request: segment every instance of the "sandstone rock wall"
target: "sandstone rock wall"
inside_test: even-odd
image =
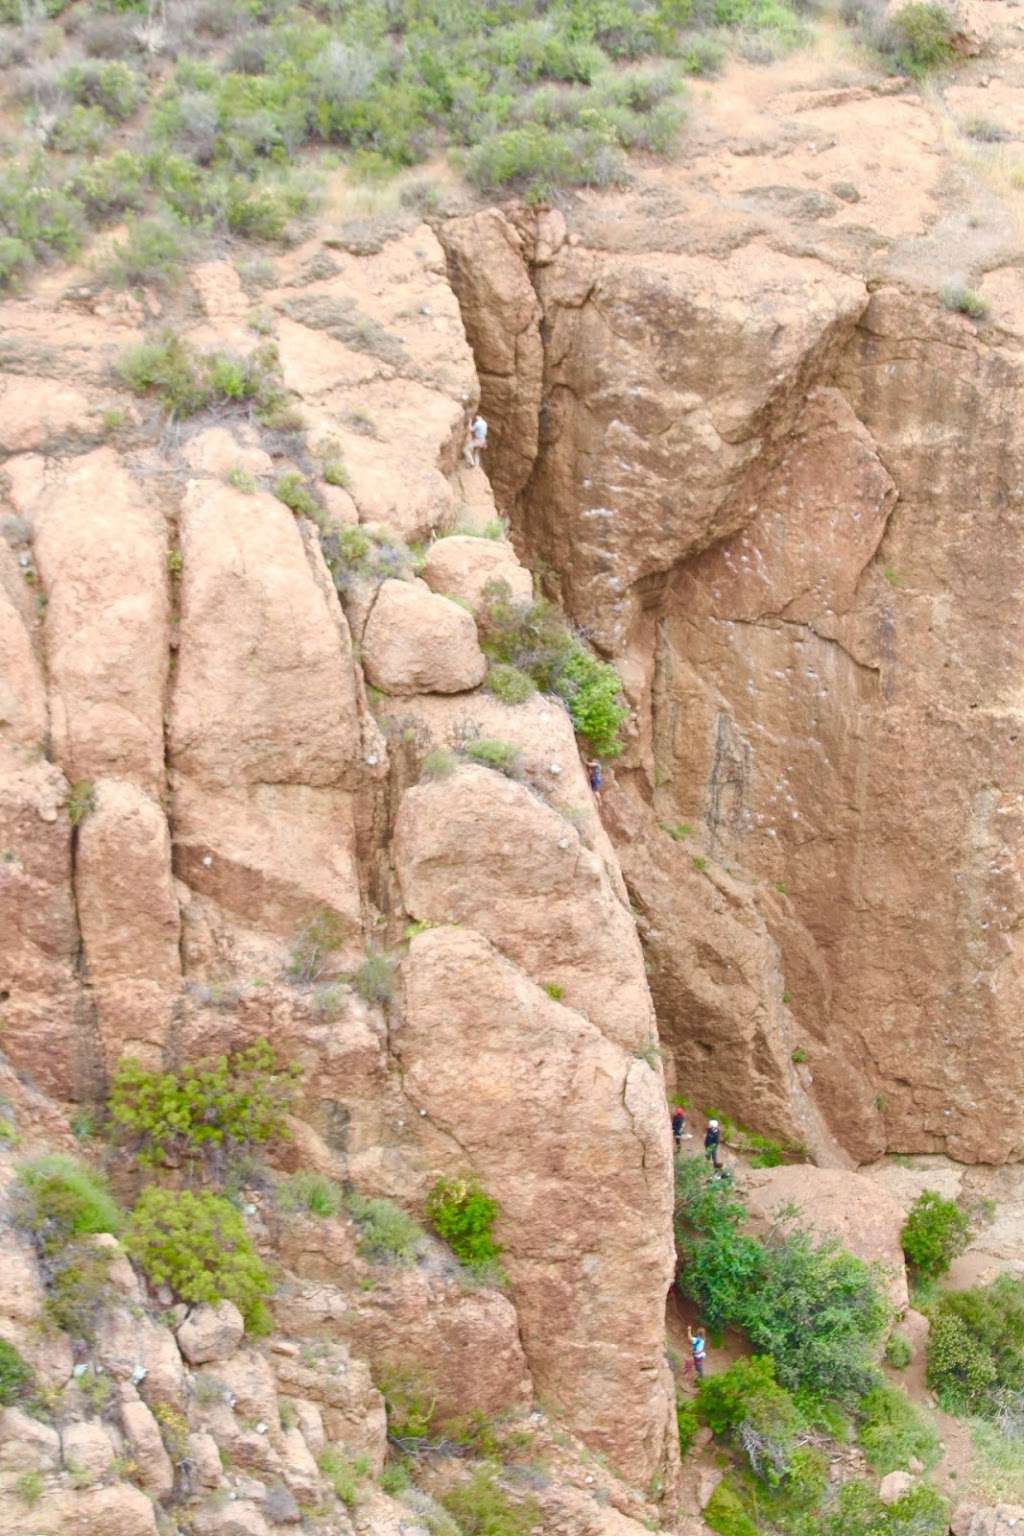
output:
[[[298,1236],[268,1218],[264,1238],[286,1263],[281,1302],[289,1329],[385,1368],[400,1361],[443,1381],[446,1413],[523,1411],[536,1395],[639,1489],[676,1473],[671,1383],[663,1352],[665,1296],[672,1278],[670,1152],[655,1016],[618,860],[598,821],[565,708],[541,697],[515,710],[488,694],[472,608],[495,574],[528,597],[532,580],[507,542],[478,536],[497,514],[487,479],[461,465],[463,428],[478,398],[473,361],[437,238],[424,226],[400,233],[368,257],[314,240],[288,254],[259,300],[302,431],[270,432],[242,407],[172,424],[112,383],[111,365],[156,314],[194,347],[248,354],[259,342],[246,323],[253,301],[228,261],[201,264],[181,301],[100,299],[83,315],[80,296],[3,305],[11,371],[1,393],[0,636],[10,657],[0,692],[0,919],[5,919],[2,988],[5,1053],[24,1081],[65,1104],[101,1101],[110,1070],[127,1053],[153,1066],[204,1057],[265,1037],[304,1068],[306,1088],[281,1167],[312,1167],[418,1211],[439,1174],[476,1175],[497,1199],[509,1293],[464,1294],[434,1253],[377,1299],[357,1293],[367,1267],[340,1233]],[[308,1447],[236,1432],[218,1412],[193,1432],[213,1435],[264,1481],[291,1463],[293,1497],[318,1476]],[[462,752],[480,734],[522,743],[523,770],[511,778],[479,765],[418,782],[431,747]],[[494,371],[540,383],[538,300],[516,266],[516,339]],[[248,1418],[278,1421],[268,1361],[252,1355],[221,1371]],[[162,1499],[168,1478],[144,1392],[124,1406],[124,1431]],[[155,1349],[149,1324],[117,1318],[103,1348],[113,1360]],[[318,524],[296,516],[274,492],[281,475],[299,476],[319,502]],[[147,1365],[174,1402],[184,1401],[178,1356]],[[507,434],[510,492],[526,478],[534,451]],[[348,559],[328,537],[359,522],[368,545]],[[435,540],[418,576],[401,538]],[[322,1413],[340,1435],[347,1408],[322,1392]],[[497,213],[482,224],[490,239],[507,238]],[[290,1365],[296,1395],[313,1387]]]

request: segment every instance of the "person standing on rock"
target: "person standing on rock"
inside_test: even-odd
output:
[[[482,452],[486,449],[488,428],[486,420],[478,413],[470,425],[465,452],[466,461],[472,468],[480,468]]]
[[[681,1144],[685,1130],[685,1115],[681,1107],[677,1106],[672,1111],[671,1120],[674,1144],[676,1151],[681,1150]]]
[[[698,1380],[703,1380],[706,1360],[706,1343],[704,1329],[698,1328],[695,1333],[688,1327],[687,1332],[690,1343],[694,1373]]]
[[[705,1156],[709,1159],[716,1174],[721,1172],[721,1165],[718,1158],[718,1154],[721,1136],[719,1122],[715,1119],[711,1119],[708,1123],[704,1139]]]

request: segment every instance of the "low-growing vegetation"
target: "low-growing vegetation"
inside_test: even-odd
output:
[[[165,1283],[182,1301],[213,1303],[226,1299],[232,1301],[242,1314],[248,1332],[259,1335],[269,1331],[271,1321],[266,1301],[272,1289],[269,1275],[247,1235],[241,1214],[227,1200],[208,1192],[174,1191],[150,1186],[143,1191],[132,1212],[124,1237],[125,1246],[154,1287]]]
[[[120,360],[119,371],[124,383],[137,394],[153,396],[172,420],[190,416],[214,404],[246,406],[263,424],[272,425],[288,397],[281,381],[276,347],[271,343],[262,344],[244,358],[221,352],[201,353],[169,331],[156,341],[146,342],[128,351]]]
[[[276,1186],[275,1193],[276,1204],[285,1212],[308,1214],[323,1219],[328,1219],[338,1214],[344,1202],[343,1190],[335,1181],[322,1174],[312,1171],[300,1171],[283,1180]]]
[[[481,648],[493,664],[513,668],[530,679],[542,692],[554,694],[565,702],[574,726],[591,753],[602,758],[616,757],[622,750],[621,730],[630,712],[622,697],[622,681],[613,665],[600,661],[573,631],[557,608],[545,599],[515,601],[506,582],[495,580],[486,585],[478,618]]]
[[[990,313],[990,302],[982,295],[962,284],[951,282],[943,287],[940,295],[943,305],[948,309],[978,321],[984,320]]]
[[[535,1498],[518,1496],[514,1498],[500,1485],[493,1467],[486,1465],[477,1468],[466,1481],[457,1484],[442,1495],[441,1504],[455,1520],[463,1536],[529,1536],[541,1523],[540,1510]]]
[[[345,1198],[345,1206],[359,1230],[359,1251],[362,1256],[376,1263],[395,1263],[405,1266],[415,1261],[424,1238],[424,1231],[417,1222],[392,1201],[382,1198],[369,1198],[352,1191]]]
[[[931,1325],[927,1349],[927,1382],[947,1411],[1016,1423],[1018,1433],[1024,1434],[1024,1282],[1004,1273],[989,1285],[956,1292],[941,1292],[929,1311]]]
[[[322,189],[308,150],[343,154],[352,177],[375,181],[448,151],[473,184],[486,192],[513,189],[536,201],[565,186],[607,186],[628,180],[630,154],[671,155],[686,118],[685,77],[717,74],[729,48],[763,59],[795,46],[808,36],[808,23],[788,0],[604,0],[594,7],[575,0],[449,0],[444,4],[365,0],[325,7],[284,0],[260,11],[228,0],[195,13],[185,0],[167,0],[147,20],[141,9],[121,16],[43,7],[57,17],[46,31],[48,57],[9,71],[11,99],[24,113],[24,129],[0,177],[0,282],[14,280],[38,261],[77,255],[93,229],[128,218],[108,273],[127,283],[169,281],[209,236],[286,242],[318,204]],[[40,11],[6,0],[0,21],[34,38]],[[307,280],[330,274],[329,258]],[[911,28],[917,53],[926,46]]]
[[[497,1203],[472,1179],[442,1178],[435,1183],[428,1196],[426,1210],[428,1219],[436,1232],[450,1247],[462,1264],[471,1271],[486,1271],[497,1266],[502,1251],[491,1234],[498,1214]]]
[[[90,1341],[107,1298],[111,1250],[98,1246],[91,1240],[101,1233],[120,1234],[126,1220],[103,1177],[84,1165],[61,1154],[51,1154],[20,1166],[15,1193],[16,1220],[32,1235],[46,1287],[46,1313],[53,1325],[85,1341]]]
[[[169,1072],[150,1072],[129,1058],[118,1064],[108,1104],[112,1123],[142,1166],[152,1167],[165,1162],[212,1163],[223,1155],[231,1155],[284,1138],[288,1133],[286,1118],[294,1102],[302,1070],[295,1063],[281,1062],[268,1042],[261,1038],[250,1046],[213,1060]]]
[[[14,1346],[4,1339],[0,1339],[0,1407],[10,1406],[27,1394],[33,1379],[32,1370]]]

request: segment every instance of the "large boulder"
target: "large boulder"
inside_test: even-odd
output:
[[[150,1409],[140,1399],[129,1400],[121,1404],[121,1419],[130,1455],[138,1470],[138,1478],[143,1488],[159,1500],[169,1497],[174,1488],[174,1470],[163,1441],[158,1423]]]
[[[904,1219],[903,1208],[874,1181],[850,1170],[818,1168],[810,1165],[793,1165],[745,1172],[744,1189],[749,1211],[756,1222],[767,1226],[791,1206],[798,1210],[793,1222],[839,1240],[843,1247],[865,1262],[881,1265],[887,1279],[887,1292],[894,1309],[902,1315],[908,1304],[908,1289],[900,1235]]]
[[[475,688],[483,680],[487,665],[479,646],[473,615],[447,598],[432,592],[424,582],[389,579],[382,584],[362,634],[363,661],[369,682],[386,693],[401,695],[423,693],[460,693]]]
[[[227,1358],[233,1354],[241,1342],[244,1332],[244,1321],[237,1307],[227,1299],[213,1305],[196,1306],[179,1328],[176,1335],[180,1349],[188,1362],[194,1366]]]
[[[427,552],[423,572],[424,579],[433,591],[463,601],[475,610],[479,606],[484,589],[490,581],[506,582],[513,600],[529,601],[534,593],[531,573],[521,566],[511,545],[503,540],[464,535],[453,535],[435,541]]]

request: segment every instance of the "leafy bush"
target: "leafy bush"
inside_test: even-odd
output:
[[[69,182],[69,191],[81,204],[91,222],[100,222],[127,212],[140,210],[145,199],[146,183],[145,167],[141,158],[125,150],[120,150],[103,160],[96,160],[81,168]]]
[[[81,206],[68,191],[56,185],[48,174],[43,156],[37,153],[25,166],[6,164],[0,166],[0,281],[7,282],[36,261],[75,256],[81,245],[85,229]]]
[[[528,1536],[541,1522],[539,1507],[533,1497],[514,1501],[498,1483],[493,1469],[487,1465],[477,1469],[466,1482],[460,1483],[442,1495],[441,1504],[455,1519],[464,1536]]]
[[[780,1385],[821,1398],[842,1398],[861,1394],[875,1382],[871,1354],[889,1316],[877,1272],[829,1239],[818,1239],[799,1227],[772,1230],[763,1242],[742,1232],[746,1208],[713,1174],[702,1157],[676,1159],[676,1216],[677,1246],[681,1262],[680,1285],[700,1306],[703,1317],[713,1331],[731,1325],[742,1329],[757,1349],[772,1356]]]
[[[83,105],[100,107],[111,119],[122,121],[131,116],[140,104],[144,91],[144,81],[138,73],[122,60],[102,62],[88,61],[75,66],[66,73],[62,83],[72,100]]]
[[[927,1355],[927,1382],[947,1411],[994,1417],[1004,1404],[1007,1394],[1024,1394],[1024,1282],[1004,1273],[990,1285],[959,1292],[943,1292],[931,1310]]]
[[[933,1426],[925,1420],[904,1393],[884,1383],[879,1383],[866,1393],[857,1408],[859,1423],[858,1442],[873,1470],[882,1475],[899,1468],[905,1468],[911,1459],[918,1458],[928,1469],[938,1461],[940,1452],[938,1436]]]
[[[344,1198],[340,1186],[324,1175],[311,1171],[303,1171],[291,1175],[277,1186],[275,1194],[278,1205],[285,1211],[304,1212],[325,1219],[335,1216],[341,1208]]]
[[[840,1487],[834,1506],[822,1514],[815,1536],[862,1536],[947,1536],[950,1505],[934,1489],[923,1483],[919,1484],[892,1505],[884,1506],[871,1484],[857,1480],[851,1480]]]
[[[286,969],[287,977],[297,985],[309,985],[319,980],[333,965],[332,957],[346,937],[346,928],[336,913],[324,908],[319,911],[299,933]]]
[[[425,1373],[410,1366],[392,1364],[385,1367],[376,1383],[384,1398],[389,1439],[402,1443],[423,1441],[431,1434],[434,1424],[437,1401],[437,1394]]]
[[[685,1457],[692,1445],[699,1429],[699,1420],[696,1401],[678,1396],[676,1403],[676,1418],[680,1455]]]
[[[0,1339],[0,1407],[9,1406],[25,1395],[32,1381],[32,1371],[13,1345],[4,1339]]]
[[[155,283],[167,285],[175,278],[191,251],[193,240],[188,229],[174,213],[165,210],[153,216],[130,221],[125,239],[115,244],[104,267],[104,276],[111,282],[120,286],[133,286]]]
[[[501,740],[486,738],[480,738],[467,743],[464,749],[465,755],[472,763],[493,769],[507,777],[518,778],[522,771],[522,758],[518,748],[512,744]]]
[[[774,1362],[764,1355],[736,1361],[726,1370],[701,1382],[697,1400],[697,1415],[719,1438],[726,1437],[742,1452],[755,1475],[772,1484],[778,1483],[787,1473],[801,1423],[799,1414],[790,1394],[776,1383]]]
[[[424,1234],[422,1228],[395,1203],[383,1198],[368,1198],[353,1192],[345,1197],[346,1207],[360,1231],[359,1252],[365,1257],[375,1262],[407,1265],[415,1262]]]
[[[492,1238],[492,1228],[498,1213],[497,1204],[472,1179],[442,1178],[437,1181],[428,1195],[426,1209],[428,1218],[439,1236],[447,1242],[461,1263],[471,1270],[482,1270],[498,1261],[501,1250]]]
[[[243,1149],[285,1137],[287,1133],[286,1117],[293,1104],[301,1070],[296,1064],[280,1063],[268,1042],[262,1038],[253,1045],[217,1059],[167,1073],[148,1072],[132,1059],[124,1059],[117,1068],[110,1096],[110,1114],[115,1125],[128,1135],[140,1165],[152,1166],[169,1159],[195,1160],[214,1148]]]
[[[527,674],[507,663],[496,663],[489,666],[484,685],[488,690],[503,702],[514,705],[526,702],[536,691],[534,682]]]
[[[572,632],[559,610],[542,598],[528,603],[513,600],[508,584],[499,580],[487,583],[478,619],[482,648],[492,663],[509,665],[529,676],[540,690],[557,694],[566,703],[575,728],[597,757],[615,757],[622,749],[620,732],[629,712],[621,697],[621,681],[613,666],[599,661]]]
[[[172,332],[166,332],[158,341],[145,343],[129,351],[120,361],[119,371],[124,382],[136,393],[155,395],[172,419],[194,414],[215,401],[230,403],[253,402],[259,419],[264,422],[284,398],[276,349],[272,343],[264,344],[244,358],[219,353],[199,354]]]
[[[922,1275],[936,1277],[947,1272],[953,1260],[965,1250],[970,1237],[970,1223],[968,1218],[953,1201],[945,1199],[934,1190],[925,1190],[916,1199],[901,1230],[901,1242],[907,1262]]]
[[[421,780],[430,782],[450,778],[458,766],[458,760],[453,752],[443,749],[434,749],[426,755],[421,766]]]
[[[896,1369],[904,1369],[909,1365],[912,1358],[912,1348],[907,1338],[902,1334],[893,1332],[887,1340],[884,1353],[884,1358],[887,1364]]]
[[[214,1304],[226,1298],[238,1306],[250,1334],[269,1332],[270,1318],[264,1299],[272,1291],[269,1275],[250,1242],[240,1213],[226,1200],[210,1193],[177,1192],[150,1186],[143,1191],[132,1212],[124,1238],[125,1246],[155,1287],[166,1283],[182,1301]]]
[[[929,3],[913,3],[905,6],[893,16],[889,25],[890,47],[900,68],[914,76],[920,76],[949,66],[954,60],[953,25],[950,14],[942,5]]]
[[[90,814],[95,810],[96,803],[94,785],[89,781],[81,780],[74,783],[69,790],[65,803],[65,808],[72,827],[77,827]]]

